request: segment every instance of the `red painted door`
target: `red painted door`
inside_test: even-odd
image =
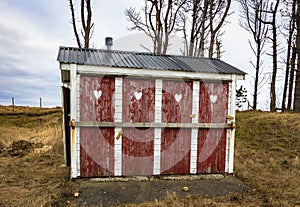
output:
[[[198,150],[197,173],[220,173],[225,172],[226,140],[226,129],[199,129],[198,136]],[[226,123],[226,119],[228,108],[228,83],[205,83],[201,82],[200,87],[200,94],[199,117],[199,123]]]
[[[123,128],[122,141],[122,175],[128,176],[139,175],[153,175],[153,160],[154,148],[154,128]],[[155,92],[155,80],[148,80],[134,79],[125,78],[123,81],[123,107],[122,118],[123,122],[154,122],[154,114]]]
[[[108,128],[80,127],[80,155],[81,177],[110,176],[114,174],[114,128]],[[114,122],[114,110],[113,106],[114,90],[114,78],[81,76],[80,81],[80,121]]]
[[[161,144],[161,174],[189,174],[190,168],[191,134],[191,129],[173,128],[169,129],[162,129]],[[167,80],[163,81],[162,94],[162,123],[191,123],[192,105],[192,82]]]

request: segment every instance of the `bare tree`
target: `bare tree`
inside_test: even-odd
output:
[[[287,110],[291,111],[292,107],[293,92],[294,83],[294,79],[296,68],[296,49],[294,45],[292,48],[292,52],[290,64],[291,67],[289,77],[289,84],[288,88],[289,90],[288,97]]]
[[[294,102],[294,112],[300,113],[300,2],[299,0],[297,1],[296,18],[296,24],[297,30],[296,41],[296,45],[297,63],[297,67],[295,85]]]
[[[209,0],[190,0],[185,3],[179,15],[178,30],[183,32],[184,46],[184,50],[182,51],[183,55],[192,56],[204,56],[204,48],[205,42],[208,36],[208,32],[209,26],[207,21],[208,15],[208,8]]]
[[[130,7],[131,8],[125,10],[125,15],[127,16],[127,20],[134,25],[128,30],[137,30],[142,31],[153,40],[153,52],[162,54],[166,54],[169,44],[170,35],[174,32],[174,30],[177,20],[179,11],[182,7],[185,4],[186,0],[145,0],[145,4],[142,15],[140,11],[138,11],[134,8]]]
[[[270,20],[266,21],[262,19],[260,19],[261,22],[265,24],[270,25],[270,29],[272,33],[271,37],[269,37],[272,43],[272,54],[268,54],[272,57],[273,65],[271,81],[270,92],[270,111],[275,112],[276,110],[276,80],[278,67],[277,60],[278,52],[277,48],[278,44],[277,37],[277,16],[280,0],[276,0],[274,6],[274,2],[271,2],[268,10],[266,10],[262,11],[270,16]]]
[[[223,25],[225,25],[225,20],[229,15],[229,9],[231,4],[231,0],[222,1],[216,0],[190,0],[186,2],[179,16],[180,18],[178,26],[179,30],[183,31],[184,47],[183,54],[190,56],[204,56],[206,50],[208,57],[212,57],[215,52],[216,52],[220,55],[216,50],[215,46],[220,46],[222,32],[220,32]]]
[[[257,102],[259,82],[261,70],[262,63],[262,59],[263,51],[267,37],[268,29],[268,25],[263,24],[261,20],[266,21],[268,16],[262,11],[267,9],[267,5],[266,1],[262,0],[256,0],[252,1],[244,0],[239,0],[241,7],[241,16],[243,20],[240,23],[241,26],[252,35],[254,42],[253,44],[249,39],[249,43],[252,50],[256,57],[256,62],[254,63],[251,62],[255,69],[254,85],[253,102],[253,109],[256,110],[257,108]]]
[[[92,17],[91,0],[81,0],[80,11],[81,22],[81,26],[80,33],[83,40],[81,40],[77,26],[75,12],[74,5],[72,0],[69,0],[69,4],[71,12],[72,19],[71,21],[77,44],[79,48],[89,48],[90,46],[90,40],[92,36],[94,27],[94,23],[92,23]]]
[[[210,0],[209,3],[209,12],[210,37],[208,53],[208,57],[212,58],[214,51],[214,46],[216,42],[218,35],[221,35],[220,30],[224,23],[226,18],[227,17],[229,13],[229,9],[231,4],[231,0],[221,0],[223,1],[217,0]]]
[[[291,100],[292,96],[292,92],[294,75],[294,69],[291,68],[292,62],[294,58],[291,57],[293,53],[292,51],[294,39],[295,27],[295,23],[296,5],[296,1],[292,0],[284,0],[283,2],[286,6],[286,10],[281,10],[282,17],[288,21],[288,25],[283,27],[288,32],[287,39],[287,46],[285,75],[285,79],[284,83],[282,101],[282,109],[283,113],[287,108],[287,110],[291,110],[291,104],[290,100],[289,103],[287,107],[286,108],[286,103],[287,93],[289,97],[288,99]],[[293,80],[290,83],[289,80]]]

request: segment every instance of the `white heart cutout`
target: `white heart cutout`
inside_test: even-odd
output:
[[[96,99],[99,99],[101,96],[102,95],[102,91],[100,90],[94,90],[93,93]]]
[[[175,99],[177,102],[177,103],[181,101],[182,97],[182,94],[175,94]]]
[[[210,100],[213,104],[214,103],[217,101],[217,95],[210,95]]]
[[[135,92],[134,95],[137,100],[140,100],[142,96],[142,92]]]

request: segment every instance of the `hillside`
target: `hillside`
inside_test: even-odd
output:
[[[169,197],[162,201],[157,201],[153,203],[145,203],[137,205],[125,205],[129,206],[248,206],[300,206],[300,163],[299,159],[300,153],[300,115],[263,112],[237,112],[237,119],[235,165],[235,176],[242,180],[251,188],[251,192],[245,195],[233,194],[223,197],[215,197],[211,198],[190,196],[186,198],[180,198],[171,192]],[[64,160],[63,155],[62,133],[61,128],[62,116],[60,108],[44,109],[25,107],[15,107],[14,111],[9,107],[0,106],[0,207],[5,206],[76,206],[76,200],[73,196],[79,182],[69,181],[69,169],[63,165]]]
[[[277,206],[300,206],[300,163],[299,159],[300,153],[300,114],[279,113],[259,112],[239,112],[237,118],[238,126],[237,133],[235,157],[235,174],[241,179],[252,187],[254,191],[258,191],[261,199],[266,205]]]
[[[72,193],[67,191],[72,183],[68,181],[69,179],[69,172],[68,168],[62,165],[64,163],[61,126],[62,117],[60,108],[46,109],[27,107],[15,107],[14,110],[10,107],[6,107],[0,106],[0,199],[0,207],[5,206],[54,206],[59,203],[62,207],[66,202],[65,196]]]

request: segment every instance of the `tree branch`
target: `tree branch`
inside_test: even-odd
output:
[[[75,18],[74,8],[72,0],[69,0],[70,9],[71,11],[72,21],[73,29],[75,36],[78,47],[80,48],[82,47],[81,44],[80,39],[78,34],[76,25]]]

